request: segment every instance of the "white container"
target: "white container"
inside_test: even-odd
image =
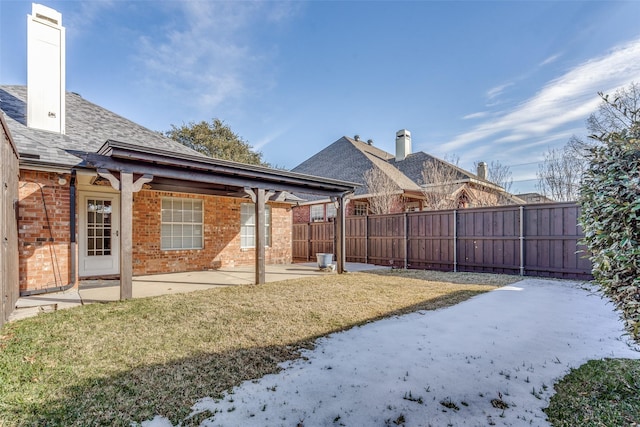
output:
[[[318,253],[316,254],[318,266],[321,269],[327,268],[331,266],[333,261],[333,254],[331,253]]]

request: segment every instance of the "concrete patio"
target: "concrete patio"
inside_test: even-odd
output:
[[[238,285],[250,285],[254,283],[254,267],[237,267],[207,271],[198,271],[139,276],[133,277],[133,298],[141,298]],[[119,280],[81,280],[79,287],[66,291],[18,298],[16,309],[10,316],[10,320],[17,320],[36,315],[43,312],[49,312],[92,303],[102,303],[118,301],[120,297]],[[338,273],[321,271],[316,263],[299,263],[301,264],[266,265],[266,282],[273,282],[310,276],[331,275]],[[353,272],[386,268],[379,266],[357,263],[346,263],[347,272]]]

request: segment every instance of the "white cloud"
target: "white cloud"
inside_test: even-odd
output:
[[[472,119],[476,119],[485,117],[490,113],[486,112],[475,112],[477,113],[472,113],[464,116],[463,119],[465,120]]]
[[[550,64],[554,62],[562,56],[561,54],[555,54],[551,56],[542,61],[542,62],[538,65],[543,66]]]
[[[271,80],[266,66],[273,55],[273,51],[265,50],[259,51],[251,45],[251,27],[257,23],[266,21],[275,25],[295,13],[297,6],[286,3],[264,2],[164,2],[165,7],[172,9],[161,32],[142,36],[139,40],[139,61],[144,66],[145,80],[169,91],[173,96],[186,100],[193,106],[209,110],[232,98],[237,98],[250,91],[257,91],[269,86]]]
[[[256,150],[260,150],[264,147],[280,137],[288,131],[290,130],[290,126],[287,126],[277,130],[271,132],[257,141],[253,146]]]
[[[596,109],[600,102],[596,94],[599,90],[609,94],[633,81],[640,81],[640,38],[617,47],[605,55],[587,61],[577,66],[558,78],[547,83],[536,95],[520,104],[511,111],[496,116],[477,125],[469,131],[459,135],[450,142],[445,144],[442,149],[449,152],[463,149],[471,144],[487,139],[504,143],[536,138],[557,130],[577,120],[583,120]]]
[[[492,88],[488,90],[486,95],[489,100],[492,100],[501,95],[504,91],[507,88],[514,85],[514,83],[513,82],[509,82]]]
[[[77,2],[74,7],[69,9],[69,12],[64,14],[62,20],[63,26],[67,28],[67,37],[82,37],[83,33],[91,31],[96,20],[98,20],[103,13],[108,10],[113,8],[117,5],[115,0],[101,0],[99,1],[89,1]]]

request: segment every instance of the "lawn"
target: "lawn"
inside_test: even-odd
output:
[[[612,426],[637,426],[640,421],[640,360],[622,359],[605,359],[603,360],[592,360],[578,368],[574,369],[554,386],[557,393],[551,399],[550,405],[545,411],[553,425],[557,427],[571,427],[576,426],[589,427]]]
[[[183,421],[195,401],[206,396],[215,397],[246,380],[258,378],[278,371],[278,363],[298,357],[300,349],[312,347],[315,338],[381,318],[421,310],[430,310],[453,305],[480,293],[517,281],[519,277],[484,274],[389,271],[383,274],[361,273],[304,278],[255,286],[240,286],[106,304],[94,304],[44,315],[8,324],[0,330],[0,425],[114,425],[129,426],[132,421],[142,421],[158,414],[168,417],[174,422]]]

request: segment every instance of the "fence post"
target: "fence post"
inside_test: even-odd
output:
[[[408,247],[409,243],[408,236],[408,214],[406,211],[404,214],[404,237],[403,235],[405,253],[404,254],[404,269],[406,270],[408,266]]]
[[[307,226],[307,261],[311,261],[312,238],[312,236],[311,223],[308,223]]]
[[[520,212],[520,234],[519,238],[520,250],[520,276],[524,276],[524,265],[525,261],[524,252],[524,206],[521,205],[519,208]]]
[[[454,272],[457,272],[457,211],[458,210],[454,209],[453,214],[453,252],[454,257],[453,262]]]
[[[368,264],[368,258],[369,236],[368,219],[368,215],[364,215],[364,220],[365,226],[364,224],[365,232],[364,246],[365,256],[365,264]]]

